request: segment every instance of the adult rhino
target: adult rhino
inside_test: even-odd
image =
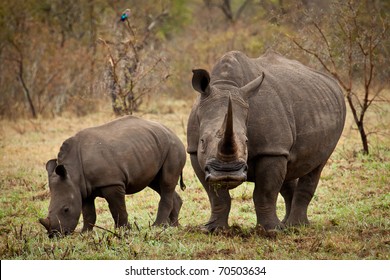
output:
[[[321,171],[336,146],[344,126],[346,109],[342,92],[336,81],[329,76],[307,67],[296,61],[290,60],[272,51],[256,59],[249,58],[240,52],[234,51],[226,54],[216,63],[210,75],[206,70],[201,69],[193,70],[192,86],[200,94],[193,107],[189,117],[187,136],[189,154],[194,171],[206,190],[211,204],[211,217],[205,226],[208,231],[228,227],[228,217],[231,206],[229,190],[246,181],[255,182],[253,196],[258,224],[269,230],[282,228],[286,225],[308,224],[307,209],[319,181]],[[282,223],[278,218],[276,212],[276,203],[279,192],[285,200],[286,213]]]
[[[125,195],[137,193],[148,186],[161,195],[155,225],[169,224],[174,226],[178,225],[178,217],[182,202],[180,196],[174,191],[186,161],[186,155],[184,145],[173,132],[161,124],[131,116],[126,116],[100,126],[85,129],[65,141],[62,145],[57,159],[48,160],[46,167],[48,173],[51,198],[48,217],[44,219],[40,219],[40,223],[47,229],[50,237],[57,233],[68,234],[76,228],[81,212],[83,216],[84,224],[82,231],[92,230],[96,220],[96,214],[94,201],[96,197],[102,197],[106,199],[116,227],[128,226],[128,216],[125,203]],[[181,176],[180,185],[183,190],[185,186]]]

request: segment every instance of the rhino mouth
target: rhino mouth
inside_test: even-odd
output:
[[[49,238],[53,238],[55,237],[60,238],[70,234],[70,232],[68,231],[62,232],[57,230],[53,230],[47,233]]]
[[[232,162],[223,162],[218,160],[214,160],[207,163],[205,167],[205,178],[206,182],[210,185],[214,187],[225,188],[232,188],[236,187],[247,180],[247,172],[248,168],[246,163],[242,161]]]
[[[53,229],[49,218],[44,218],[46,219],[39,219],[39,222],[46,228],[47,232],[49,238],[59,237],[63,237],[72,233],[72,231],[65,229],[67,230],[61,230]]]

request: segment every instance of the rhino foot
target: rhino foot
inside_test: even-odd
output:
[[[229,227],[227,223],[219,223],[216,221],[210,221],[201,227],[201,231],[207,233],[214,233],[228,229],[229,229]]]
[[[285,229],[285,225],[281,222],[278,221],[278,222],[264,224],[260,224],[256,225],[259,226],[263,228],[266,232],[276,231],[280,231],[284,229]]]
[[[283,221],[283,224],[288,227],[295,227],[309,225],[310,223],[308,219],[307,218],[297,219],[296,219],[289,217],[289,218]]]

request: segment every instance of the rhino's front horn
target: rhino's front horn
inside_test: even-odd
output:
[[[42,219],[44,218],[40,218],[39,221],[46,229],[48,231],[50,231],[50,220],[48,218]]]
[[[221,130],[223,132],[223,136],[218,145],[218,149],[219,155],[223,158],[230,157],[235,155],[237,150],[237,144],[236,144],[234,132],[233,127],[233,118],[232,103],[231,98],[229,95],[228,110],[224,120]]]

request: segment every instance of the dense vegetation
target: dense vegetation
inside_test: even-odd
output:
[[[328,35],[331,55],[335,56],[331,71],[336,71],[344,79],[342,71],[348,63],[348,53],[342,31],[350,32],[363,48],[366,40],[372,40],[377,52],[370,55],[378,57],[378,62],[374,61],[375,73],[384,83],[388,77],[387,65],[389,54],[388,17],[390,6],[388,1],[350,1],[351,5],[328,1],[280,1],[264,0],[260,1],[240,0],[198,0],[126,1],[96,0],[69,1],[51,0],[45,1],[25,0],[2,1],[0,8],[0,99],[0,115],[11,118],[59,115],[65,111],[72,111],[80,115],[95,111],[99,99],[109,103],[111,95],[109,65],[114,62],[110,58],[123,60],[128,73],[123,87],[139,87],[132,90],[140,94],[153,77],[146,79],[134,76],[146,76],[158,59],[163,61],[164,66],[154,71],[165,79],[159,86],[148,92],[152,95],[167,94],[176,98],[187,99],[193,95],[188,85],[192,67],[199,66],[210,68],[218,57],[230,50],[240,50],[253,57],[259,56],[269,47],[314,66],[315,58],[303,55],[293,42],[304,40],[308,49],[321,51],[317,54],[327,63],[325,56],[329,50],[322,48],[322,38],[309,29],[313,26],[321,27],[324,35]],[[358,50],[352,49],[354,72],[358,72],[362,66]],[[131,11],[127,22],[120,21],[120,14],[128,7]],[[129,42],[136,51],[130,53],[126,46]],[[343,16],[347,17],[344,21],[334,22]],[[355,20],[356,27],[346,20]],[[335,28],[340,23],[342,30]],[[129,33],[129,23],[133,29]],[[318,63],[319,68],[326,66]]]

